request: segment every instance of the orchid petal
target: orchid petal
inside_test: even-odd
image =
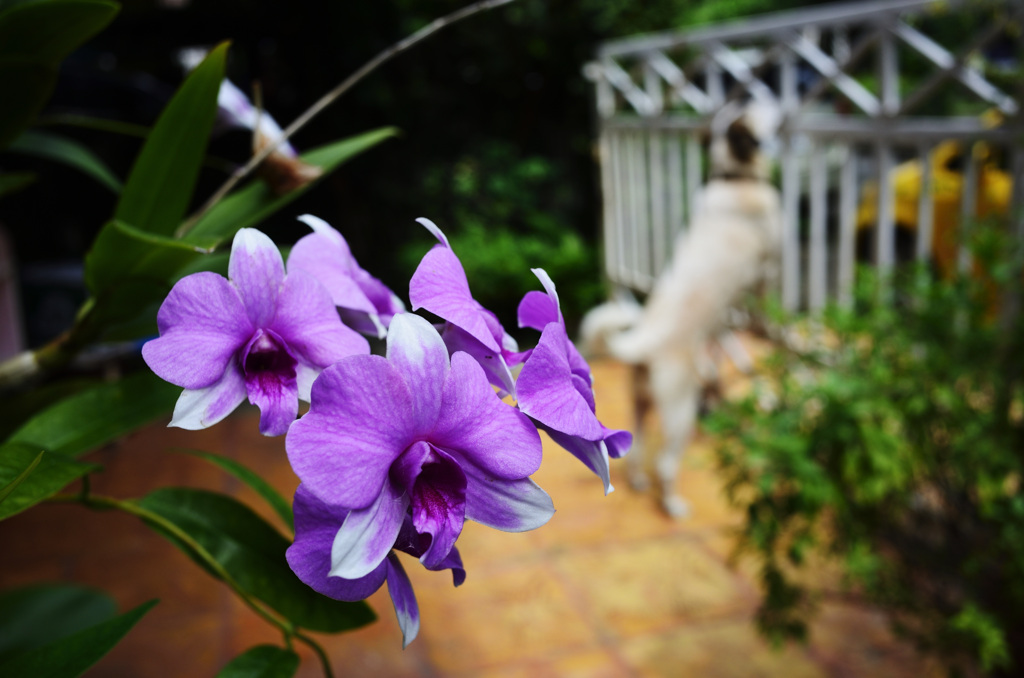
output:
[[[202,389],[186,389],[177,400],[169,426],[190,430],[199,430],[216,424],[237,408],[246,398],[246,388],[241,370],[232,363],[227,369],[217,383]]]
[[[450,244],[446,236],[434,222],[426,218],[421,217],[414,220],[422,225],[445,247],[450,249]]]
[[[629,431],[623,430],[615,430],[605,428],[605,434],[604,441],[608,449],[608,453],[611,458],[620,458],[629,452],[631,448],[633,440],[633,435]]]
[[[502,479],[518,479],[531,475],[539,468],[542,456],[540,439],[535,427],[521,412],[501,402],[490,387],[480,365],[468,354],[460,352],[451,356],[451,367],[444,384],[441,412],[430,440],[438,447],[479,466],[490,474]]]
[[[549,495],[528,477],[511,480],[494,477],[473,464],[463,464],[467,479],[466,500],[466,519],[506,532],[521,532],[535,529],[547,523],[554,514],[554,507]]]
[[[429,569],[435,569],[443,563],[461,532],[464,524],[467,479],[463,471],[453,458],[423,441],[419,441],[406,450],[390,469],[390,477],[405,489],[406,496],[410,498],[412,526],[417,534],[430,536],[429,545],[419,559]]]
[[[441,404],[441,393],[449,367],[448,352],[441,337],[433,326],[423,318],[414,314],[404,313],[394,317],[388,330],[386,356],[388,361],[402,377],[408,387],[413,399],[411,411],[409,415],[417,430],[426,433],[437,419]]]
[[[610,478],[610,471],[609,452],[604,440],[589,441],[579,437],[565,434],[551,428],[542,426],[543,430],[551,437],[554,442],[568,451],[603,480],[606,496],[614,490]]]
[[[229,277],[239,291],[249,318],[255,327],[265,327],[274,317],[277,307],[277,297],[285,276],[284,263],[280,252],[269,237],[256,229],[244,228],[237,232],[233,241],[229,264]]]
[[[390,553],[386,559],[388,591],[392,600],[397,619],[403,635],[403,649],[407,647],[418,635],[420,624],[420,616],[412,585],[405,571],[398,558],[394,553]]]
[[[311,398],[311,389],[312,385],[321,372],[321,368],[308,365],[300,361],[296,366],[296,383],[298,399],[308,403]]]
[[[378,496],[387,478],[389,467],[413,440],[413,428],[401,415],[412,408],[412,396],[401,377],[382,356],[350,356],[325,369],[312,385],[311,410],[291,426],[286,442],[286,451],[294,471],[313,494],[327,503],[357,509],[368,507]]]
[[[406,515],[409,499],[405,492],[395,487],[388,480],[374,502],[367,508],[350,511],[332,541],[330,575],[350,579],[357,579],[374,571],[393,547]]]
[[[157,316],[158,326],[161,336],[146,343],[142,350],[143,358],[153,371],[164,380],[187,389],[200,389],[213,385],[221,378],[235,354],[249,339],[254,331],[238,293],[227,279],[212,272],[201,272],[185,277],[176,283],[161,306]]]
[[[342,323],[326,290],[313,278],[301,270],[288,274],[283,284],[278,301],[278,312],[270,326],[294,350],[309,362],[322,368],[350,355],[369,353],[369,345],[365,338]]]
[[[414,311],[422,308],[460,327],[493,351],[500,352],[500,347],[494,338],[479,305],[472,297],[464,269],[454,252],[445,245],[436,245],[423,257],[410,282],[410,299]]]
[[[552,322],[546,326],[536,347],[520,372],[517,383],[518,406],[523,413],[549,427],[569,435],[578,436],[592,441],[601,439],[602,429],[588,402],[574,386],[567,355],[568,339],[561,324]]]
[[[242,353],[241,360],[246,389],[250,402],[261,410],[259,429],[262,435],[273,436],[285,434],[298,414],[298,390],[296,372],[297,361],[288,349],[287,344],[272,330],[257,330]]]
[[[321,502],[301,484],[296,491],[293,505],[295,521],[295,540],[286,553],[287,562],[299,579],[318,592],[336,600],[353,601],[363,600],[376,591],[384,583],[387,573],[387,566],[384,562],[364,577],[351,579],[330,576],[331,563],[330,556],[335,537],[346,516],[346,512]]]
[[[467,353],[474,358],[483,369],[489,383],[499,389],[499,397],[515,393],[515,381],[502,355],[488,348],[467,332],[450,323],[446,323],[442,336],[449,353],[453,354],[460,351]]]
[[[518,307],[517,314],[519,328],[528,327],[541,332],[548,323],[558,321],[558,309],[547,294],[533,289],[525,294]]]

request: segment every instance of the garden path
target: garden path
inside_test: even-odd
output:
[[[678,484],[693,506],[691,518],[678,522],[665,518],[653,497],[634,493],[625,481],[623,462],[614,463],[615,492],[604,498],[598,478],[545,438],[545,461],[535,480],[554,497],[557,513],[549,524],[536,532],[509,535],[468,523],[459,545],[469,577],[455,590],[447,573],[433,573],[408,563],[421,608],[422,627],[419,638],[405,651],[384,589],[369,599],[381,620],[375,625],[323,641],[339,677],[591,678],[640,677],[918,677],[939,674],[936,667],[894,641],[881,614],[837,592],[824,598],[807,646],[789,646],[777,652],[757,637],[752,621],[757,604],[756,570],[750,562],[730,563],[731,535],[741,518],[724,500],[706,440],[698,439],[688,455]],[[71,580],[111,591],[123,609],[159,596],[160,603],[88,676],[153,678],[211,676],[233,656],[256,644],[281,642],[276,633],[175,549],[129,516],[92,512],[73,506],[48,504],[0,524],[0,588],[46,580]],[[275,521],[252,491],[198,459],[166,451],[177,446],[220,452],[245,462],[289,494],[297,484],[284,455],[282,440],[258,436],[254,410],[244,410],[212,429],[195,433],[153,425],[92,456],[108,470],[94,481],[94,491],[124,497],[166,485],[188,485],[230,492]],[[608,426],[629,427],[629,371],[619,364],[599,361],[593,365],[599,414]],[[317,662],[305,652],[300,677],[318,676]],[[828,567],[814,574],[829,581]]]

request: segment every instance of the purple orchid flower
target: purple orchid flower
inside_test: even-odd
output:
[[[304,485],[300,485],[295,494],[294,507],[296,536],[286,555],[290,567],[303,582],[320,593],[335,599],[353,602],[363,600],[376,591],[386,581],[398,621],[403,634],[403,648],[413,641],[418,633],[420,622],[419,610],[411,583],[395,551],[402,551],[420,559],[425,554],[424,541],[416,532],[410,516],[406,515],[393,548],[374,570],[361,578],[349,579],[329,575],[332,568],[331,559],[334,542],[348,515],[318,500]],[[451,569],[455,587],[464,583],[466,574],[457,548],[453,547],[447,557],[429,569],[438,570]]]
[[[287,263],[287,271],[292,272],[298,270],[304,271],[319,280],[329,292],[334,303],[339,308],[343,322],[358,331],[382,339],[386,334],[386,328],[394,315],[405,311],[404,303],[389,288],[358,265],[341,233],[320,218],[307,214],[297,218],[313,229],[314,233],[305,236],[298,241],[290,252]]]
[[[627,453],[632,443],[632,436],[628,431],[608,429],[597,418],[590,368],[568,337],[554,284],[544,269],[532,269],[547,292],[530,291],[521,302],[518,311],[519,325],[542,331],[539,342],[525,360],[517,382],[518,408],[540,426],[554,441],[579,459],[603,480],[606,495],[613,490],[610,480],[609,457],[618,458]]]
[[[377,571],[396,544],[407,521],[421,562],[429,569],[446,568],[466,519],[512,533],[534,529],[548,522],[554,511],[550,497],[528,477],[540,467],[541,443],[535,427],[525,415],[499,400],[478,363],[462,351],[450,356],[438,332],[424,319],[408,313],[394,316],[388,333],[386,356],[352,356],[326,368],[313,385],[310,411],[290,428],[285,445],[292,466],[307,492],[332,510],[341,525],[331,541],[328,576],[357,581]]]
[[[157,318],[160,337],[144,344],[142,354],[149,367],[161,378],[185,389],[177,402],[170,425],[192,430],[213,426],[235,409],[246,397],[261,410],[260,433],[271,436],[284,434],[297,416],[299,399],[308,400],[312,383],[323,368],[347,356],[369,353],[368,341],[342,323],[326,290],[313,278],[301,272],[286,275],[280,251],[268,237],[255,229],[241,229],[234,237],[229,263],[229,280],[213,272],[194,273],[178,281],[161,306]]]
[[[441,335],[451,354],[459,351],[466,352],[481,364],[490,383],[499,389],[499,395],[515,394],[515,383],[508,366],[520,363],[522,358],[514,339],[506,333],[495,315],[477,302],[472,296],[465,271],[442,231],[431,220],[420,218],[416,220],[440,241],[424,256],[410,281],[410,300],[414,310],[424,309],[447,321]]]

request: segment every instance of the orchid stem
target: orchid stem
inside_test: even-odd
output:
[[[322,646],[313,639],[296,630],[294,637],[309,646],[316,654],[321,664],[325,678],[334,678],[334,674],[328,657]]]
[[[176,230],[175,237],[181,238],[189,232],[201,218],[232,190],[239,182],[257,168],[264,160],[307,123],[344,94],[367,75],[389,60],[442,29],[474,14],[507,4],[514,0],[482,0],[433,21],[409,36],[382,51],[322,97],[290,124],[277,139],[269,143],[252,157],[243,167],[235,171],[197,211]]]

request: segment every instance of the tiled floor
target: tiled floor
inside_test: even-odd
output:
[[[433,677],[718,677],[917,676],[937,674],[936,668],[893,640],[881,614],[838,595],[824,599],[808,645],[773,650],[756,636],[751,620],[758,599],[751,562],[727,565],[737,515],[724,502],[705,441],[698,440],[688,454],[679,485],[692,504],[693,516],[677,523],[661,514],[652,498],[630,491],[620,463],[612,472],[617,491],[604,498],[598,479],[573,458],[546,440],[544,465],[534,479],[552,495],[558,512],[546,527],[531,533],[509,535],[468,523],[459,545],[468,574],[466,584],[455,590],[447,573],[430,573],[408,561],[423,617],[420,637],[405,651],[384,590],[369,599],[381,621],[356,633],[323,638],[338,676]],[[162,602],[88,675],[118,677],[213,676],[232,656],[255,644],[280,641],[270,628],[175,549],[131,517],[48,504],[0,524],[0,588],[43,580],[71,580],[107,589],[125,609],[157,596]],[[187,485],[232,492],[269,518],[271,514],[251,491],[203,462],[168,450],[186,446],[220,452],[245,462],[289,494],[297,483],[285,459],[282,440],[259,437],[253,411],[246,411],[203,433],[152,426],[93,456],[108,469],[93,482],[96,491],[121,497],[136,496],[158,486]],[[599,412],[607,426],[626,427],[629,423],[627,371],[613,362],[594,365]],[[318,664],[307,653],[299,675],[318,676]]]

